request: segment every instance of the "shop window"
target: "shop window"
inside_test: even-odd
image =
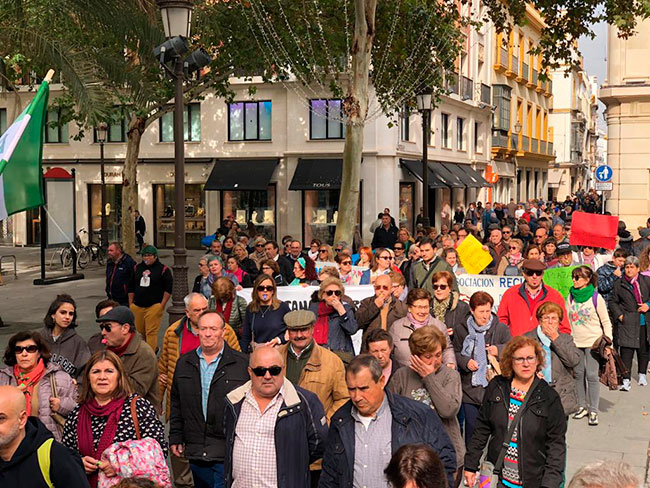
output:
[[[189,142],[201,141],[201,118],[200,103],[192,103],[185,106],[183,117],[184,123],[184,141]],[[173,126],[174,116],[174,111],[166,112],[160,119],[159,126],[159,138],[160,142],[174,142],[174,130]]]
[[[246,229],[250,222],[255,226],[257,234],[263,235],[267,239],[272,240],[276,240],[276,189],[275,185],[269,185],[267,190],[226,190],[221,192],[221,216],[233,215],[242,229]]]
[[[414,231],[414,220],[413,216],[414,202],[414,183],[406,182],[400,182],[399,187],[400,192],[399,195],[399,227],[406,227],[412,234]]]
[[[45,143],[67,143],[68,139],[68,128],[67,124],[58,124],[61,117],[61,109],[55,109],[51,110],[48,110],[46,114],[45,137]]]
[[[7,126],[7,110],[6,108],[2,108],[1,110],[0,108],[0,135],[4,134],[8,127]]]
[[[272,136],[272,101],[259,101],[257,102],[236,102],[228,104],[228,141],[234,141],[265,140],[270,141]]]
[[[108,241],[121,241],[122,196],[122,184],[106,184],[106,224]],[[99,243],[99,234],[101,230],[101,184],[88,184],[89,212],[89,219],[88,228],[92,230],[94,240]],[[151,235],[148,233],[153,231],[148,227],[147,234],[145,240],[151,241]]]
[[[344,117],[342,106],[342,100],[338,99],[315,99],[310,101],[310,139],[314,140],[329,139],[341,139],[345,137],[345,125],[343,121]]]
[[[303,242],[307,243],[316,238],[331,245],[333,244],[336,227],[336,223],[338,216],[338,207],[340,194],[340,190],[336,189],[330,190],[307,190],[303,192],[304,212],[304,238]],[[357,229],[360,225],[361,205],[361,192],[360,194],[357,215]]]
[[[175,239],[175,184],[154,184],[153,188],[154,198],[154,216],[155,224],[152,230],[155,234],[155,246],[162,248],[173,248]],[[206,234],[205,197],[204,184],[185,184],[185,233],[186,245],[188,249],[203,249],[199,242]],[[145,242],[152,237],[145,235]]]

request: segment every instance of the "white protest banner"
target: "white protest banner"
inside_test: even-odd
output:
[[[520,276],[475,275],[461,275],[456,277],[461,295],[462,300],[468,302],[472,294],[478,291],[485,291],[493,297],[494,301],[494,305],[493,310],[496,311],[503,295],[507,289],[513,286],[518,285],[524,282],[524,278]]]

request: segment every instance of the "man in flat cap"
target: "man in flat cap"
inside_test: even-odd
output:
[[[316,394],[323,405],[328,422],[335,412],[348,401],[349,395],[345,379],[345,370],[342,360],[334,353],[316,343],[313,338],[313,330],[316,319],[315,314],[308,310],[298,310],[287,313],[284,318],[287,328],[289,342],[277,348],[284,359],[286,367],[286,376],[292,383]],[[320,460],[310,466],[312,486],[317,486],[321,468]]]

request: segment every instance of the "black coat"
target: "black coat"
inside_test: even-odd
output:
[[[456,330],[461,322],[465,319],[470,312],[469,304],[459,299],[459,294],[455,292],[452,292],[452,298],[450,302],[450,306],[445,314],[444,322],[446,327]]]
[[[519,459],[519,474],[526,488],[556,488],[562,485],[565,464],[567,420],[559,395],[543,380],[538,380],[528,393],[529,397],[522,415],[518,429]],[[499,455],[508,430],[508,411],[510,395],[511,380],[502,376],[497,376],[488,385],[475,427],[474,433],[465,457],[465,470],[477,473],[485,446],[488,445],[487,460],[495,464]]]
[[[194,350],[179,357],[174,374],[171,392],[170,445],[183,444],[185,456],[191,461],[224,462],[226,448],[223,421],[226,394],[246,383],[250,378],[247,370],[248,358],[243,354],[231,349],[228,345],[224,345],[224,351],[212,380],[208,399],[207,420],[203,416],[199,356]]]
[[[116,301],[122,305],[129,306],[128,293],[128,289],[135,271],[136,263],[128,254],[123,254],[119,261],[116,263],[108,259],[106,270],[106,285],[105,289],[108,298]]]
[[[388,248],[392,249],[394,245],[398,238],[398,230],[396,226],[390,225],[387,231],[382,224],[381,226],[374,231],[374,233],[372,241],[371,246],[373,250],[379,248]]]
[[[640,318],[641,314],[637,311],[638,306],[633,291],[632,286],[622,277],[614,282],[613,289],[609,297],[609,308],[613,321],[613,326],[616,331],[619,346],[631,348],[639,348],[640,344]],[[643,302],[647,304],[650,300],[650,277],[639,274],[639,285]],[[645,325],[646,338],[650,343],[650,311],[645,313]],[[618,319],[623,314],[623,321]]]
[[[283,255],[279,255],[278,258],[277,263],[280,269],[280,273],[284,279],[287,284],[292,282],[294,278],[293,269],[293,265],[291,261]]]

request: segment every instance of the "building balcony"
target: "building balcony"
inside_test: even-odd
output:
[[[530,141],[532,141],[530,152],[536,153],[540,153],[539,146],[539,140],[535,138],[534,138]]]
[[[445,78],[445,86],[448,91],[452,94],[460,94],[459,85],[459,77],[457,73],[453,72],[447,72]]]
[[[460,94],[462,100],[469,100],[473,99],[473,89],[474,87],[473,80],[464,76],[460,76]]]
[[[524,151],[530,151],[530,140],[528,136],[522,136],[522,141],[521,150]]]
[[[499,148],[508,148],[508,137],[507,132],[493,129],[492,134],[492,146]]]
[[[539,153],[542,154],[547,154],[547,141],[540,141],[540,148]]]
[[[514,78],[518,76],[519,70],[519,62],[518,57],[513,55],[510,61],[509,68],[506,72],[506,76],[510,78]]]
[[[482,83],[481,84],[480,101],[488,105],[492,105],[491,94],[491,87]]]
[[[534,88],[537,86],[538,80],[538,74],[537,70],[533,68],[532,72],[532,76],[530,80],[528,81],[527,86],[530,88]]]
[[[495,59],[494,70],[498,72],[505,71],[508,65],[508,52],[507,48],[501,47],[497,49]]]
[[[522,67],[521,71],[517,77],[516,76],[516,81],[524,85],[527,83],[529,68],[529,67],[526,63],[522,63]]]
[[[546,83],[546,90],[543,96],[550,97],[553,95],[553,84],[552,80],[548,80]]]

